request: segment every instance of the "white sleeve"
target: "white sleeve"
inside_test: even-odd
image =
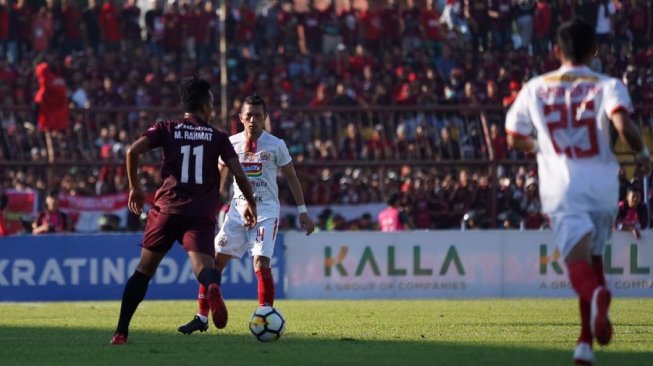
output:
[[[505,127],[506,133],[518,137],[529,137],[533,132],[533,125],[529,111],[529,103],[535,103],[536,101],[532,100],[530,91],[529,84],[526,84],[519,93],[509,110],[506,116]]]
[[[633,113],[634,111],[633,105],[626,86],[619,80],[615,78],[611,78],[607,83],[605,97],[605,112],[610,119],[616,111],[623,110],[629,113]]]
[[[277,166],[281,167],[286,165],[292,162],[292,158],[284,141],[282,140],[278,140],[280,141],[279,146],[277,153]]]

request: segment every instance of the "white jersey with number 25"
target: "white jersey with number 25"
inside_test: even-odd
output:
[[[617,79],[593,71],[585,66],[564,66],[557,70],[534,78],[525,84],[506,116],[506,132],[517,138],[531,136],[535,131],[538,144],[537,157],[543,213],[564,212],[590,212],[615,209],[618,201],[618,173],[619,165],[612,151],[610,135],[610,118],[617,110],[633,111],[632,103],[624,84]]]

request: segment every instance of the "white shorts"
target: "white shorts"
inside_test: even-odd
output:
[[[241,221],[232,218],[228,214],[221,228],[214,241],[216,253],[221,253],[235,257],[242,258],[246,251],[249,251],[251,256],[262,256],[270,258],[272,257],[274,250],[278,224],[278,218],[269,218],[258,221],[255,227],[251,229],[244,227]]]
[[[557,212],[549,215],[554,233],[554,237],[563,258],[566,258],[569,253],[587,233],[591,233],[591,256],[602,256],[605,244],[610,239],[617,210],[581,213],[561,212]]]

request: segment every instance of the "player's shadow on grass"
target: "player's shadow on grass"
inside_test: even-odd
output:
[[[411,365],[507,365],[546,366],[571,365],[572,350],[567,351],[538,349],[530,345],[504,346],[442,342],[417,335],[414,341],[398,340],[383,340],[375,341],[344,338],[338,340],[321,338],[318,332],[309,337],[301,337],[290,332],[276,343],[261,344],[252,336],[241,333],[231,334],[211,328],[208,332],[185,336],[172,329],[167,333],[133,329],[130,334],[129,344],[120,347],[108,344],[112,333],[106,329],[96,329],[76,328],[72,323],[70,327],[12,327],[0,326],[0,365],[109,365],[113,366],[142,365],[208,365],[212,366],[235,365],[289,365],[293,366],[310,365],[390,365],[394,366]],[[653,352],[620,352],[598,351],[597,356],[599,366],[641,366],[653,364]]]

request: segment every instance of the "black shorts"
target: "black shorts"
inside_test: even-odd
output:
[[[147,216],[147,221],[141,246],[155,252],[167,252],[172,246],[175,241],[178,241],[187,252],[197,252],[206,254],[214,257],[215,253],[214,244],[214,239],[216,227],[216,221],[214,217],[204,217],[176,214],[169,214],[161,212],[158,208],[154,207],[149,212]]]

